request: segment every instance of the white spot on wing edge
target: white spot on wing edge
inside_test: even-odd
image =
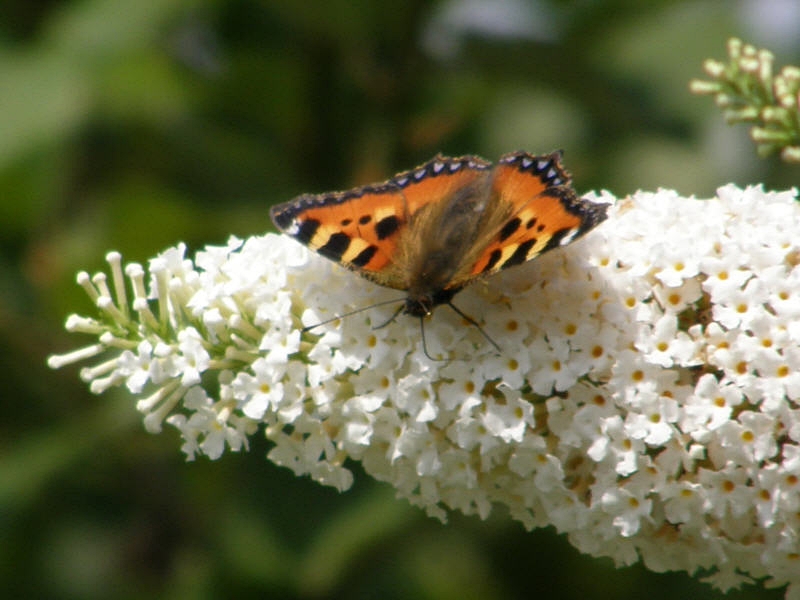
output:
[[[300,229],[300,224],[299,220],[295,218],[290,223],[283,231],[288,235],[295,236],[299,233]]]
[[[490,168],[490,165],[487,165],[480,162],[478,162],[472,159],[469,159],[467,165],[468,163],[469,168],[475,169],[478,170],[486,170]]]
[[[563,246],[567,245],[572,242],[577,234],[578,234],[579,230],[578,228],[572,228],[560,241],[558,245]]]

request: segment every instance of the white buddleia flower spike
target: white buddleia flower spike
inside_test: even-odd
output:
[[[347,463],[358,460],[369,475],[394,486],[398,494],[443,520],[452,509],[484,517],[500,505],[526,527],[553,526],[583,552],[628,564],[641,560],[653,570],[703,570],[712,584],[726,591],[758,577],[771,587],[788,585],[787,598],[800,596],[800,241],[800,206],[794,191],[777,193],[728,185],[706,200],[682,197],[672,191],[640,192],[618,201],[606,193],[591,198],[613,204],[607,221],[579,241],[461,291],[459,304],[501,348],[499,354],[476,329],[449,310],[437,310],[424,326],[431,353],[453,356],[453,361],[432,361],[424,355],[418,320],[402,316],[379,330],[397,307],[388,304],[302,332],[302,327],[399,296],[317,256],[289,238],[270,234],[206,249],[189,259],[182,245],[168,250],[144,266],[122,264],[118,254],[109,255],[110,276],[80,274],[78,280],[95,306],[93,317],[70,316],[66,328],[89,337],[85,347],[49,359],[52,368],[89,361],[80,374],[94,392],[124,385],[135,398],[149,431],[170,424],[181,432],[185,455],[217,457],[245,447],[257,431],[271,441],[269,460],[344,491],[354,480]]]

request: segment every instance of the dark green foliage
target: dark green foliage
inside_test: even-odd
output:
[[[624,569],[581,556],[549,529],[528,533],[499,513],[486,522],[454,516],[445,527],[394,497],[391,490],[362,476],[351,491],[341,495],[270,465],[258,438],[248,455],[227,454],[217,462],[184,463],[176,434],[146,435],[129,397],[119,390],[100,397],[90,396],[74,368],[50,372],[44,357],[77,345],[62,329],[64,314],[91,311],[74,281],[76,270],[100,270],[107,250],[119,250],[127,260],[142,261],[182,239],[193,249],[269,230],[269,206],[304,192],[321,192],[383,179],[435,155],[476,153],[490,160],[516,148],[542,153],[561,148],[579,191],[607,188],[617,195],[663,186],[704,196],[728,181],[779,188],[797,184],[796,170],[752,158],[746,139],[732,138],[744,149],[737,155],[706,133],[718,114],[687,92],[686,84],[733,34],[748,37],[728,2],[520,1],[522,33],[500,36],[486,22],[503,14],[497,7],[477,20],[486,27],[455,31],[449,2],[288,2],[156,0],[6,0],[0,9],[0,358],[6,378],[0,436],[0,586],[9,598],[498,598],[722,598],[685,575],[655,575],[640,567]],[[724,598],[780,598],[781,593],[747,590]]]

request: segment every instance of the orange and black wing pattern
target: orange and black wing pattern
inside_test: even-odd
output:
[[[488,210],[498,210],[501,206],[511,216],[492,236],[469,272],[468,277],[473,278],[487,275],[525,262],[551,249],[568,244],[587,232],[605,219],[607,206],[579,198],[571,186],[570,174],[561,166],[561,152],[538,156],[522,152],[515,152],[503,156],[494,168],[492,190],[494,207],[490,204]]]
[[[384,285],[401,289],[405,287],[405,281],[381,278],[381,273],[393,262],[401,229],[407,226],[412,215],[426,205],[442,201],[482,177],[492,168],[491,164],[476,157],[451,158],[438,156],[419,167],[399,174],[384,183],[363,186],[346,191],[315,195],[305,194],[289,202],[274,206],[271,211],[272,220],[278,229],[324,256]]]

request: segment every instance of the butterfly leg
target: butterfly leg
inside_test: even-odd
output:
[[[422,339],[423,351],[425,355],[429,360],[439,362],[446,362],[450,359],[444,358],[434,358],[428,351],[427,346],[424,326],[424,322],[425,316],[420,316],[419,319],[420,319],[421,339]]]
[[[452,309],[460,316],[477,329],[484,337],[487,340],[493,345],[498,352],[502,352],[502,351],[498,344],[487,334],[476,320],[462,311],[458,308],[451,302],[447,302],[447,305]]]

